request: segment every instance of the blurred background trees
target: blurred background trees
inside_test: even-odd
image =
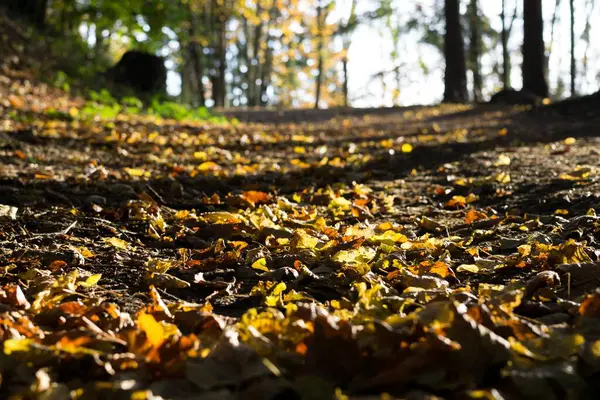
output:
[[[127,49],[141,50],[163,56],[169,71],[168,91],[181,102],[195,106],[240,107],[325,107],[363,105],[397,105],[422,103],[426,92],[430,101],[484,102],[496,91],[517,85],[522,78],[522,86],[542,97],[562,97],[598,90],[598,59],[600,53],[592,40],[595,26],[590,22],[599,15],[595,0],[504,0],[497,2],[470,0],[421,1],[411,0],[22,0],[4,0],[11,12],[29,21],[47,35],[68,43],[77,42],[90,66],[66,71],[70,74],[94,75],[114,64]],[[358,54],[353,50],[357,41],[368,50]],[[558,27],[568,26],[566,36]]]

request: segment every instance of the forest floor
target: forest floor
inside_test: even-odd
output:
[[[180,122],[126,114],[112,120],[81,118],[82,102],[6,68],[0,78],[0,398],[67,398],[280,399],[379,398],[381,392],[404,398],[592,398],[600,380],[600,219],[594,209],[600,207],[600,122],[595,105],[570,104],[556,108],[448,105],[391,109],[236,113],[241,123],[214,125]]]

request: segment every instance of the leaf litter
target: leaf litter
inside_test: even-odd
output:
[[[598,177],[594,162],[599,139],[575,135],[560,118],[545,124],[508,108],[491,118],[484,113],[460,118],[463,109],[443,106],[366,116],[357,112],[323,122],[214,125],[130,118],[111,121],[27,119],[26,102],[16,96],[3,105],[0,139],[0,313],[2,397],[21,398],[308,398],[368,398],[385,393],[402,398],[592,398],[600,371],[600,291]],[[542,140],[529,131],[555,129]],[[66,113],[78,105],[62,99]],[[14,109],[22,118],[7,117]]]

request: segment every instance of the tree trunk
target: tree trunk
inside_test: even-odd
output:
[[[502,9],[501,13],[502,25],[501,35],[502,49],[502,58],[503,62],[502,69],[502,78],[503,88],[506,90],[511,87],[510,78],[510,63],[508,47],[508,34],[506,24],[506,7],[505,0],[502,0]]]
[[[523,88],[532,92],[540,97],[548,97],[548,87],[545,76],[545,53],[543,33],[542,0],[525,0],[523,4],[524,35],[523,46],[523,62],[522,66],[523,82]]]
[[[575,19],[574,0],[569,0],[570,10],[570,58],[570,85],[571,97],[576,96],[576,71],[575,48],[575,28],[574,30],[575,23]]]
[[[445,87],[443,101],[448,102],[460,103],[468,101],[468,95],[466,81],[466,66],[463,40],[460,21],[460,17],[459,0],[445,0],[445,12],[446,30],[444,40],[444,53],[446,62],[444,79]]]
[[[321,96],[322,79],[324,59],[323,54],[323,41],[324,43],[323,27],[324,21],[322,21],[323,11],[323,7],[320,3],[317,8],[317,24],[318,34],[317,55],[318,59],[317,63],[318,67],[316,81],[316,86],[315,101],[314,108],[318,110]]]
[[[226,91],[226,24],[227,22],[225,18],[221,18],[219,25],[218,44],[218,73],[216,81],[215,94],[215,106],[220,107],[225,107]]]
[[[9,11],[24,17],[34,24],[39,28],[43,28],[45,25],[48,0],[9,0],[7,3]]]
[[[475,103],[479,103],[482,99],[482,86],[483,86],[480,66],[481,42],[480,21],[478,13],[478,4],[477,0],[471,0],[469,7],[470,31],[471,36],[470,38],[469,55],[473,81],[473,99]]]
[[[205,105],[205,98],[204,85],[202,80],[204,76],[204,61],[203,52],[198,50],[198,34],[199,36],[197,17],[191,8],[189,11],[191,15],[190,20],[191,25],[190,30],[189,57],[190,56],[194,70],[194,74],[197,81],[195,87],[198,89],[196,94],[197,98],[194,102],[203,108]]]
[[[555,31],[556,24],[558,20],[558,13],[560,5],[561,0],[556,0],[554,9],[551,21],[551,25],[550,42],[548,46],[548,50],[545,59],[546,64],[545,65],[546,80],[548,81],[548,76],[550,56],[554,47]],[[559,84],[561,80],[559,76]]]
[[[591,19],[594,14],[594,9],[596,4],[596,0],[588,0],[587,5],[588,9],[586,12],[587,16],[582,35],[582,38],[585,42],[585,46],[584,53],[582,59],[582,69],[581,76],[586,77],[588,76],[589,57],[589,53],[592,43],[590,35],[591,29]],[[587,83],[587,77],[586,80]]]
[[[344,107],[348,107],[349,105],[349,87],[348,66],[348,58],[346,54],[342,59],[343,79],[343,103]]]

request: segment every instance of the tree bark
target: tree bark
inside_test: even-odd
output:
[[[525,0],[523,4],[524,35],[523,46],[523,62],[522,66],[523,84],[523,88],[532,92],[539,97],[548,97],[548,86],[546,81],[545,68],[545,53],[543,33],[542,0]]]
[[[9,11],[26,18],[40,29],[45,27],[48,0],[9,0],[7,3]]]
[[[478,4],[477,0],[471,0],[469,7],[470,33],[469,59],[473,80],[473,99],[475,103],[479,103],[482,99],[482,87],[483,85],[481,73],[480,54],[481,54],[480,21],[478,13]]]
[[[215,89],[215,106],[220,107],[225,107],[226,89],[226,24],[227,22],[225,18],[220,18],[218,38],[218,74],[215,81],[216,86]]]
[[[571,97],[576,96],[576,71],[575,48],[575,28],[574,30],[575,23],[575,19],[574,0],[569,0],[570,10],[570,85]]]
[[[324,61],[323,52],[324,43],[323,27],[324,23],[323,19],[323,7],[320,3],[317,7],[317,24],[318,34],[317,55],[318,59],[317,64],[316,91],[315,96],[315,101],[314,108],[318,110],[321,96],[322,79]]]
[[[444,40],[444,53],[446,62],[444,79],[445,87],[443,99],[444,102],[450,102],[459,103],[468,101],[468,96],[466,80],[466,65],[463,39],[460,21],[460,15],[459,0],[445,0],[445,12],[446,30]]]
[[[195,102],[201,107],[205,107],[205,98],[204,85],[202,80],[204,76],[204,59],[202,51],[198,51],[198,34],[199,36],[197,17],[192,9],[190,8],[191,17],[190,18],[190,32],[189,55],[192,59],[192,63],[194,70],[194,74],[197,81],[195,86],[197,89],[196,98]]]
[[[349,105],[349,88],[348,67],[348,58],[345,54],[342,59],[343,79],[343,103],[344,107],[348,107]]]
[[[560,5],[561,0],[556,0],[552,17],[551,21],[550,38],[550,42],[548,46],[548,50],[545,59],[546,64],[545,65],[546,80],[548,80],[548,76],[550,56],[554,47],[555,31],[556,24],[558,20],[558,13]],[[559,83],[561,80],[559,76]]]
[[[502,7],[501,11],[502,27],[501,33],[502,51],[502,58],[503,62],[502,67],[502,78],[503,88],[506,90],[511,87],[510,78],[510,63],[508,47],[508,33],[506,25],[506,7],[505,0],[502,0]]]

